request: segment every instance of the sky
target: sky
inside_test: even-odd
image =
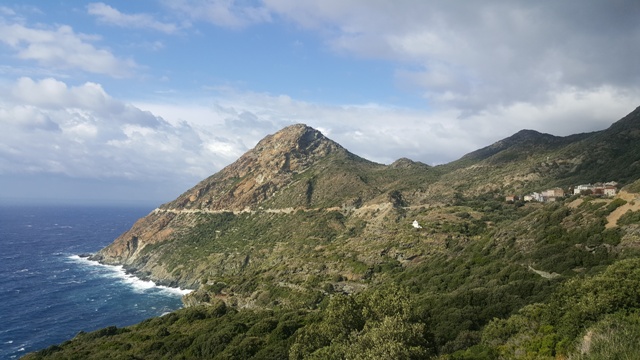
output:
[[[575,0],[553,1],[498,0],[477,1],[405,0],[211,0],[67,1],[3,0],[0,4],[0,203],[68,202],[159,205],[170,200],[237,159],[265,136],[294,123],[306,123],[358,155],[386,165],[403,156],[432,165],[447,163],[526,128],[561,136],[604,129],[640,105],[640,2],[636,0]]]

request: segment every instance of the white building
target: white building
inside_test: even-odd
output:
[[[582,184],[584,185],[579,185],[575,187],[574,188],[574,195],[578,195],[582,193],[584,191],[592,191],[592,193],[595,189],[595,186],[590,184]]]
[[[617,192],[617,188],[614,186],[605,186],[603,190],[603,194],[606,196],[611,197],[615,196]]]

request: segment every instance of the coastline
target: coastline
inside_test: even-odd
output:
[[[135,291],[142,292],[146,290],[154,288],[176,295],[184,296],[194,291],[191,289],[185,289],[178,287],[163,284],[155,281],[147,277],[142,277],[124,266],[120,265],[106,264],[96,259],[95,254],[84,254],[72,255],[67,258],[80,262],[90,266],[101,266],[112,270],[115,278],[132,287]]]

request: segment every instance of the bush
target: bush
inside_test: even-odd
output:
[[[635,224],[640,223],[640,211],[635,211],[629,210],[619,218],[617,222],[617,225],[621,226]]]
[[[624,205],[628,202],[626,200],[619,198],[618,198],[610,202],[606,207],[606,214],[609,214],[619,207]]]

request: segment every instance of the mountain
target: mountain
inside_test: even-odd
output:
[[[583,140],[565,148],[559,155],[566,157],[571,157],[580,159],[578,166],[571,172],[566,174],[565,181],[582,182],[606,181],[610,178],[622,183],[628,183],[634,181],[640,172],[640,107],[612,125],[608,129],[594,133]]]
[[[163,205],[138,222],[110,245],[92,257],[104,263],[123,265],[130,271],[168,285],[197,288],[201,282],[217,281],[223,278],[234,283],[246,281],[237,277],[251,269],[262,269],[269,262],[278,262],[290,257],[287,243],[280,240],[305,242],[310,238],[319,238],[318,244],[324,243],[327,237],[338,236],[361,227],[356,220],[345,217],[350,212],[364,213],[367,209],[378,210],[407,204],[400,192],[434,177],[430,166],[407,159],[401,159],[388,166],[374,163],[356,156],[312,128],[299,123],[267,136],[235,162],[190,189],[173,201]],[[300,266],[322,266],[317,259]],[[299,228],[300,223],[312,223],[307,227]],[[288,267],[293,268],[298,261],[291,261]],[[286,244],[281,248],[273,248],[274,244]],[[199,251],[194,251],[200,243]]]
[[[640,306],[638,261],[640,254],[640,107],[604,131],[561,137],[524,130],[448,164],[433,167],[404,158],[385,166],[358,157],[313,129],[298,123],[265,138],[235,162],[149,214],[92,258],[105,263],[123,265],[128,271],[166,285],[186,287],[196,290],[183,299],[186,309],[124,329],[107,328],[36,353],[32,358],[161,358],[252,358],[256,359],[369,358],[419,358],[464,359],[581,357],[583,350],[606,358],[636,354]],[[611,180],[624,186],[615,198],[576,196],[553,203],[505,203],[504,195]]]
[[[167,285],[198,288],[202,282],[245,283],[247,272],[255,271],[262,274],[285,273],[284,279],[296,283],[311,270],[302,270],[303,276],[292,276],[302,268],[312,268],[321,278],[336,277],[359,279],[368,276],[362,271],[382,262],[371,250],[385,247],[397,249],[387,229],[381,230],[390,218],[401,216],[406,210],[451,204],[463,197],[502,198],[505,194],[538,191],[554,186],[568,187],[580,183],[614,180],[623,183],[634,180],[638,173],[640,150],[640,107],[606,130],[563,137],[524,130],[482,149],[472,152],[449,164],[433,167],[404,158],[388,166],[371,162],[351,153],[316,130],[301,124],[293,125],[265,138],[235,162],[190,189],[173,201],[159,207],[93,257],[103,263],[124,265],[129,271]],[[335,266],[326,266],[324,257],[290,259],[292,242],[301,249],[324,248],[331,244],[332,251],[322,256],[340,258],[367,238],[380,240],[378,245],[359,251],[353,263],[335,262]],[[284,259],[289,259],[277,272],[272,268]],[[334,244],[332,239],[350,239],[346,244]]]
[[[567,188],[577,184],[612,181],[627,183],[634,181],[640,170],[640,146],[638,141],[640,132],[640,107],[635,110],[605,130],[562,137],[544,134],[531,130],[524,130],[484,148],[474,151],[453,162],[441,166],[436,170],[444,174],[434,186],[445,185],[438,188],[440,193],[452,196],[457,193],[466,196],[518,194],[559,186]]]
[[[333,178],[329,187],[326,176],[305,176],[301,174],[312,172],[314,167],[322,166],[319,162],[328,160],[341,163],[347,168],[369,171],[383,166],[360,158],[346,150],[338,144],[327,138],[318,131],[300,123],[286,128],[275,134],[267,136],[235,162],[197,185],[170,203],[163,205],[161,209],[197,209],[238,211],[254,208],[268,200],[275,201],[274,197],[280,190],[295,197],[278,195],[277,197],[287,197],[286,201],[280,201],[284,207],[313,207],[320,198],[329,202],[345,200],[345,197],[367,193],[369,186],[356,176],[358,171],[344,171],[337,178]],[[320,192],[322,196],[314,195],[315,192]],[[338,190],[344,190],[341,194]]]

